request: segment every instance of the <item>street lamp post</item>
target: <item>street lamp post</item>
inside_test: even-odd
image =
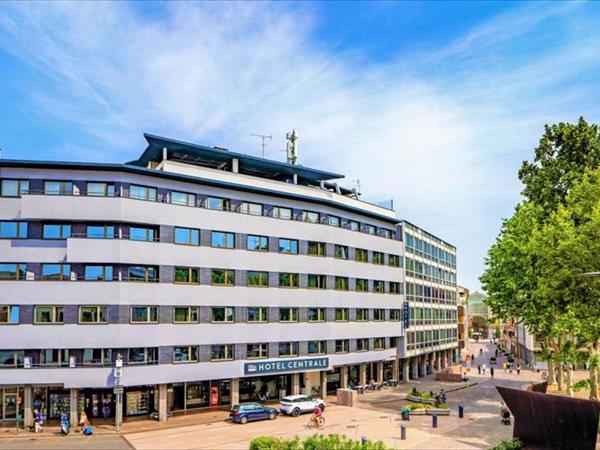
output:
[[[115,407],[115,422],[116,432],[121,432],[121,427],[123,415],[122,397],[123,395],[123,387],[120,383],[120,379],[123,374],[123,360],[121,354],[118,354],[115,361],[115,367],[113,372],[114,380],[114,393],[116,398]]]

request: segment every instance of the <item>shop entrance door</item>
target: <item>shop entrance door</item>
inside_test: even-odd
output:
[[[17,393],[10,393],[5,391],[4,395],[3,408],[3,419],[8,420],[12,419],[16,419],[17,407]]]

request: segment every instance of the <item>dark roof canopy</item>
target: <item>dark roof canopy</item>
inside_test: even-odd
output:
[[[149,134],[143,134],[149,145],[139,158],[125,164],[147,167],[149,162],[162,162],[163,147],[167,149],[167,159],[211,168],[226,168],[232,164],[233,159],[239,159],[239,173],[284,181],[292,178],[295,173],[301,182],[312,184],[325,180],[344,178],[344,175],[304,167],[300,165],[294,165],[229,151],[225,149],[210,147],[189,143]]]

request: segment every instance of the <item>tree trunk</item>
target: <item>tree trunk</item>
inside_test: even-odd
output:
[[[563,387],[564,373],[562,364],[558,364],[557,367],[557,381],[558,385],[557,387],[558,391],[563,391]]]
[[[551,359],[549,359],[547,363],[548,365],[548,385],[550,386],[555,384],[555,380],[554,365]]]
[[[567,369],[566,367],[567,372],[566,377],[566,384],[567,392],[568,396],[572,397],[574,396],[573,387],[573,371],[572,364],[567,364]]]

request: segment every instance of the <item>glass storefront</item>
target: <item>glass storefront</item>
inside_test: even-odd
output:
[[[158,408],[155,407],[155,390],[154,386],[144,386],[142,387],[131,387],[125,389],[124,398],[124,415],[129,416],[148,415]]]
[[[83,408],[89,418],[102,418],[107,419],[115,416],[115,397],[111,389],[93,390],[86,390],[88,389],[80,391],[84,398],[84,403]]]
[[[274,400],[278,399],[291,392],[291,375],[274,375],[270,376],[247,378],[240,379],[239,388],[239,394],[240,402],[245,402],[258,401],[268,393],[269,399]]]
[[[19,404],[18,400],[22,397],[23,393],[21,388],[13,387],[7,388],[0,388],[0,399],[1,403],[0,408],[0,420],[15,420],[17,417],[17,411],[22,419],[23,415],[23,403]]]
[[[337,369],[332,370],[327,373],[327,394],[336,394],[337,390],[341,385],[341,379],[340,368],[335,368]]]

